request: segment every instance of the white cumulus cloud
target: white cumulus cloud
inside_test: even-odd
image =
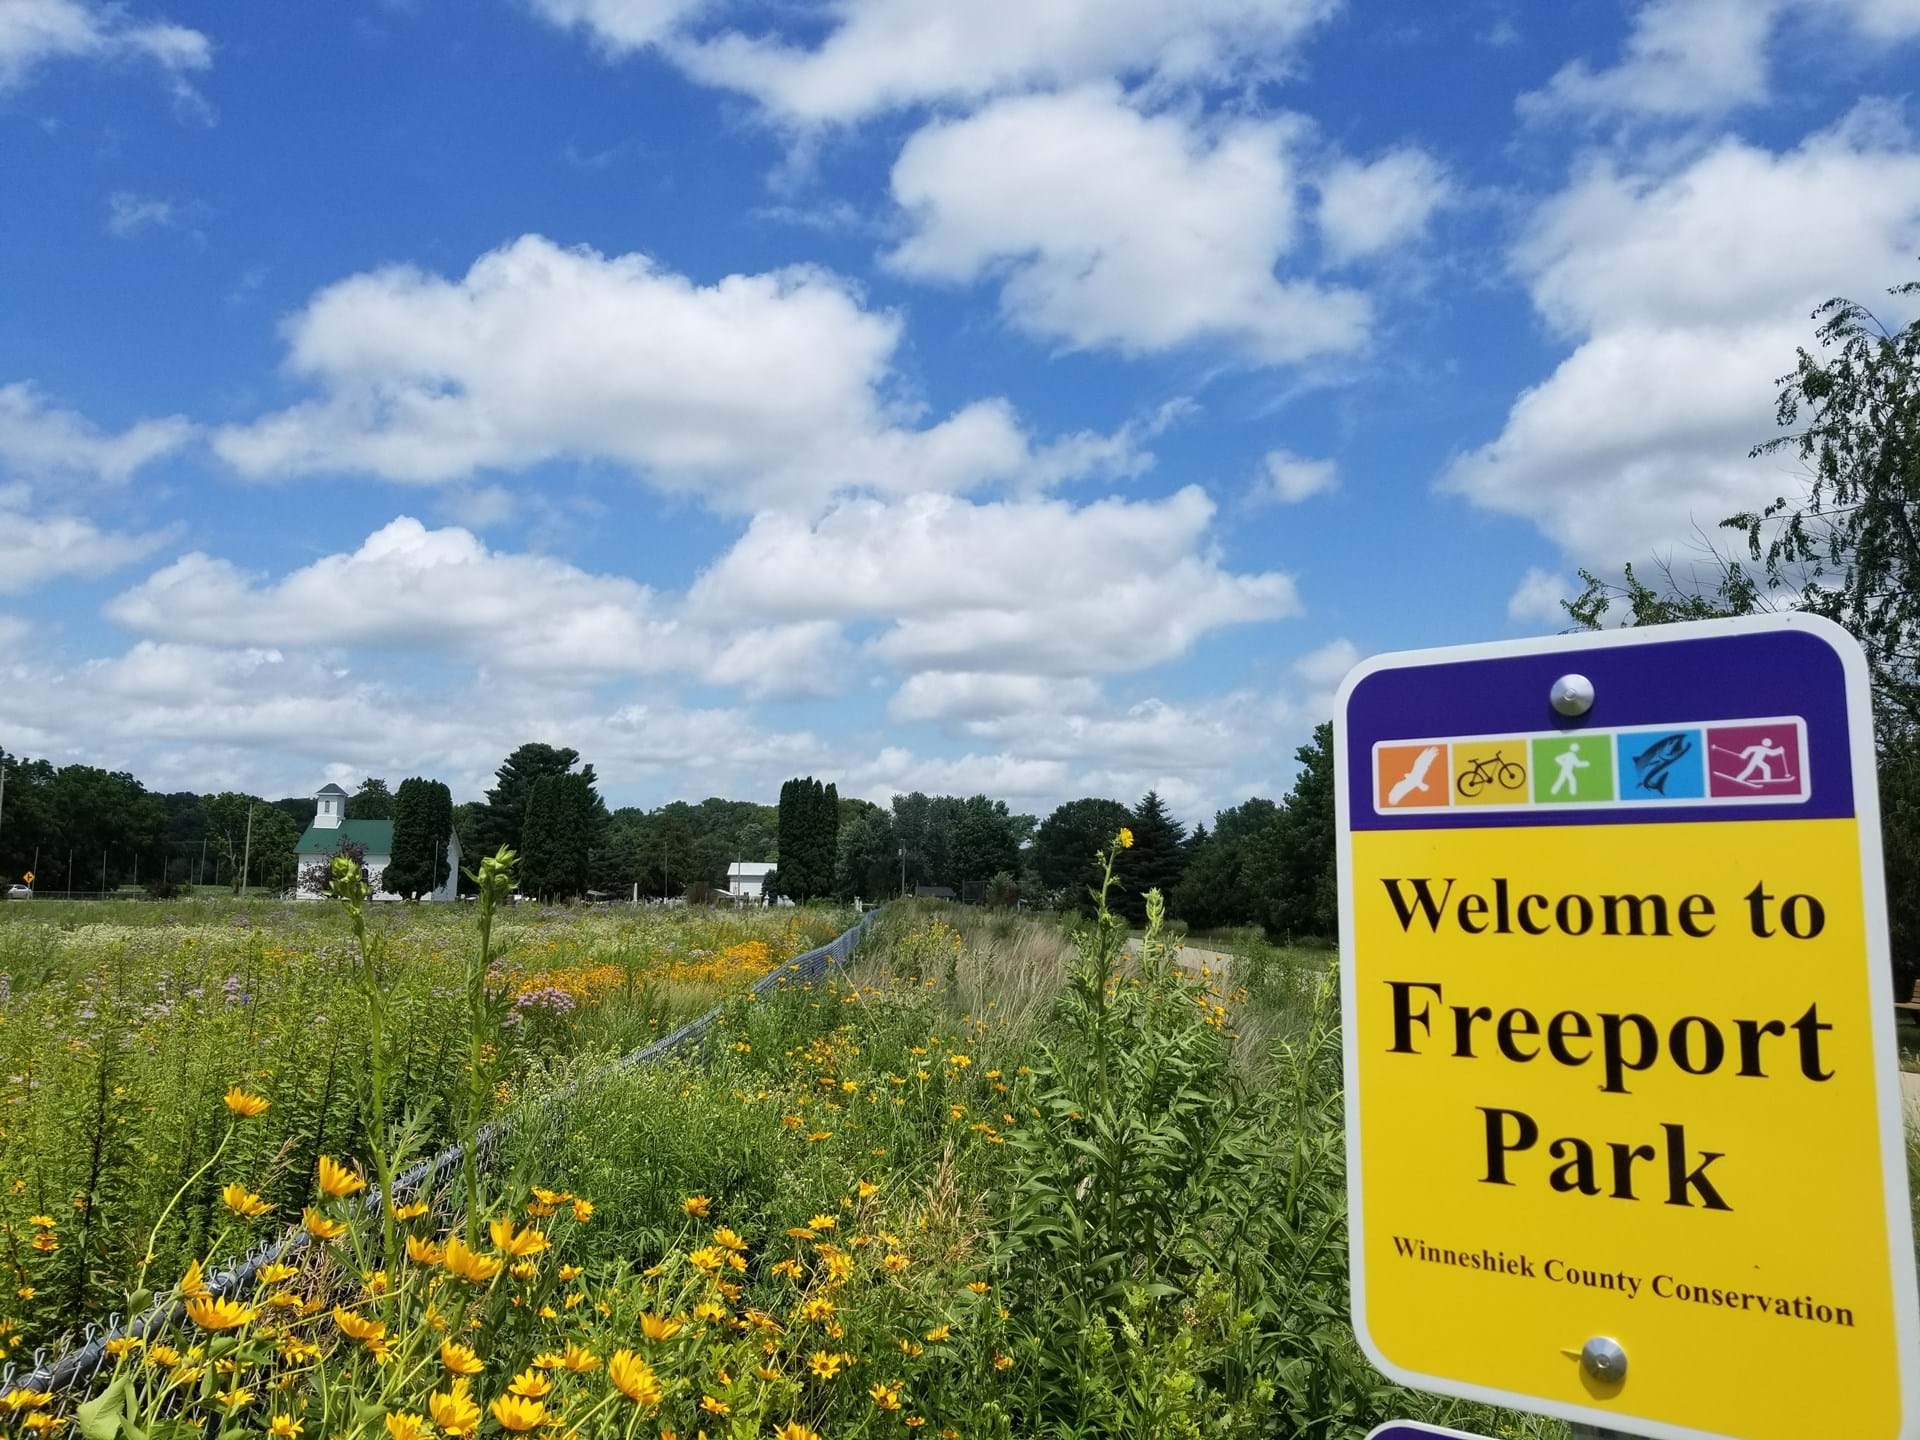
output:
[[[1371,317],[1369,301],[1357,291],[1275,273],[1299,240],[1299,179],[1287,149],[1298,126],[1286,121],[1239,121],[1211,128],[1180,114],[1143,114],[1111,87],[997,100],[965,118],[934,122],[909,139],[892,170],[892,192],[911,220],[911,233],[886,258],[892,269],[915,278],[953,283],[998,280],[1003,316],[1010,325],[1039,337],[1133,354],[1215,341],[1262,363],[1293,362],[1362,349]]]
[[[81,514],[36,508],[25,485],[0,485],[0,594],[23,594],[46,582],[64,577],[98,579],[150,555],[174,538],[172,530],[135,531],[104,528]]]
[[[873,652],[902,669],[1037,675],[1092,675],[1143,669],[1183,654],[1202,636],[1221,627],[1295,616],[1301,607],[1293,579],[1281,573],[1234,574],[1221,567],[1207,539],[1215,507],[1202,490],[1190,486],[1162,500],[1105,500],[1078,507],[1056,499],[979,503],[939,495],[845,502],[816,519],[781,513],[757,515],[741,539],[697,580],[689,596],[689,614],[878,621],[888,625],[872,642]]]
[[[155,65],[184,87],[184,75],[210,67],[213,44],[203,33],[169,21],[135,19],[123,5],[74,0],[6,0],[0,7],[0,92],[22,85],[40,66],[57,60],[142,61]]]
[[[1267,452],[1247,497],[1249,504],[1295,504],[1337,487],[1339,479],[1338,465],[1333,460],[1302,457],[1282,447]]]
[[[10,477],[39,480],[84,479],[107,484],[123,484],[140,468],[180,448],[194,435],[195,427],[182,416],[139,421],[117,434],[106,432],[82,414],[52,405],[30,381],[0,385],[0,479]]]
[[[319,396],[214,435],[217,453],[245,474],[264,477],[360,470],[400,482],[441,483],[572,456],[618,462],[663,489],[696,493],[718,507],[814,502],[840,489],[958,489],[1043,475],[1058,481],[1082,462],[1099,473],[1130,473],[1145,463],[1129,449],[1080,435],[1037,445],[1004,400],[978,401],[929,426],[895,396],[894,358],[904,331],[899,315],[866,309],[848,283],[818,269],[800,268],[698,284],[637,253],[611,257],[529,235],[482,257],[458,280],[400,266],[354,276],[320,291],[286,326],[291,374],[318,387]]]
[[[1770,98],[1772,50],[1779,44],[1782,21],[1791,18],[1814,24],[1842,24],[1867,42],[1891,43],[1920,37],[1920,7],[1911,0],[1645,0],[1635,11],[1621,58],[1616,64],[1597,68],[1583,58],[1564,65],[1543,88],[1520,97],[1521,114],[1538,120],[1565,113],[1670,120],[1709,117]]]
[[[1400,147],[1368,162],[1344,161],[1334,166],[1319,182],[1318,227],[1330,258],[1340,263],[1372,258],[1417,240],[1426,230],[1435,213],[1451,199],[1453,187],[1442,164],[1417,146]]]
[[[883,110],[940,101],[973,101],[1024,89],[1055,89],[1106,77],[1147,77],[1161,86],[1283,70],[1304,38],[1339,9],[1339,0],[1048,0],[837,0],[824,33],[804,40],[734,30],[674,43],[669,52],[697,79],[747,93],[782,121],[794,124],[852,121]],[[543,8],[639,16],[635,32],[650,27],[672,0],[538,0]],[[602,39],[619,44],[614,25],[597,24]]]
[[[1794,364],[1795,347],[1811,343],[1810,309],[1837,293],[1871,301],[1907,274],[1920,247],[1920,148],[1870,127],[1845,124],[1779,154],[1728,138],[1672,173],[1637,174],[1606,163],[1590,167],[1541,211],[1515,251],[1514,263],[1542,316],[1577,346],[1550,376],[1518,397],[1498,438],[1456,459],[1441,483],[1487,509],[1531,519],[1577,560],[1608,565],[1644,558],[1654,547],[1700,544],[1729,513],[1797,491],[1802,481],[1788,459],[1748,459],[1752,446],[1773,436],[1775,381]]]

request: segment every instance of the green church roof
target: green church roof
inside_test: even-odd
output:
[[[321,856],[335,853],[344,839],[364,848],[368,856],[391,856],[394,826],[392,820],[361,820],[349,819],[332,828],[308,827],[296,846],[296,854],[300,856]]]

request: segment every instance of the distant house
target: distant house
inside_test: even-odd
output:
[[[951,887],[921,884],[916,886],[916,898],[927,899],[953,900],[957,898],[956,893]]]
[[[391,860],[394,826],[392,820],[360,820],[345,818],[347,794],[339,785],[329,783],[316,792],[316,815],[295,846],[299,877],[295,891],[297,899],[310,900],[324,898],[324,887],[308,884],[310,878],[324,873],[344,840],[365,849],[365,869],[378,899],[398,899],[380,889],[384,872]],[[461,853],[457,831],[447,838],[445,856],[449,868],[446,882],[424,898],[435,902],[456,900]]]
[[[736,861],[728,866],[726,881],[726,893],[734,900],[759,900],[763,898],[765,880],[778,869],[774,862],[758,862]]]

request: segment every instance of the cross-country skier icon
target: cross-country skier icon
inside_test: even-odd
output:
[[[1577,798],[1579,790],[1579,778],[1576,771],[1591,768],[1592,762],[1581,758],[1579,754],[1580,745],[1577,741],[1571,743],[1566,749],[1554,758],[1558,774],[1549,792],[1550,797],[1560,795],[1563,791],[1570,796]]]
[[[1415,792],[1426,793],[1429,788],[1426,779],[1427,774],[1440,754],[1440,746],[1428,746],[1420,751],[1404,775],[1392,786],[1387,798],[1388,806],[1399,805],[1409,794]]]
[[[1774,742],[1772,736],[1763,736],[1759,741],[1737,750],[1715,744],[1712,748],[1717,753],[1731,756],[1745,764],[1736,772],[1720,769],[1718,761],[1713,772],[1717,778],[1758,790],[1779,785],[1796,783],[1787,765],[1787,750]],[[1782,774],[1775,775],[1772,764],[1777,760],[1781,762]]]

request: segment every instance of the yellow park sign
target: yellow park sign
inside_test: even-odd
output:
[[[1920,1328],[1897,1070],[1866,663],[1851,636],[1824,621],[1789,615],[1379,656],[1347,677],[1336,718],[1353,1318],[1373,1363],[1402,1383],[1648,1437],[1889,1440],[1920,1438]]]

